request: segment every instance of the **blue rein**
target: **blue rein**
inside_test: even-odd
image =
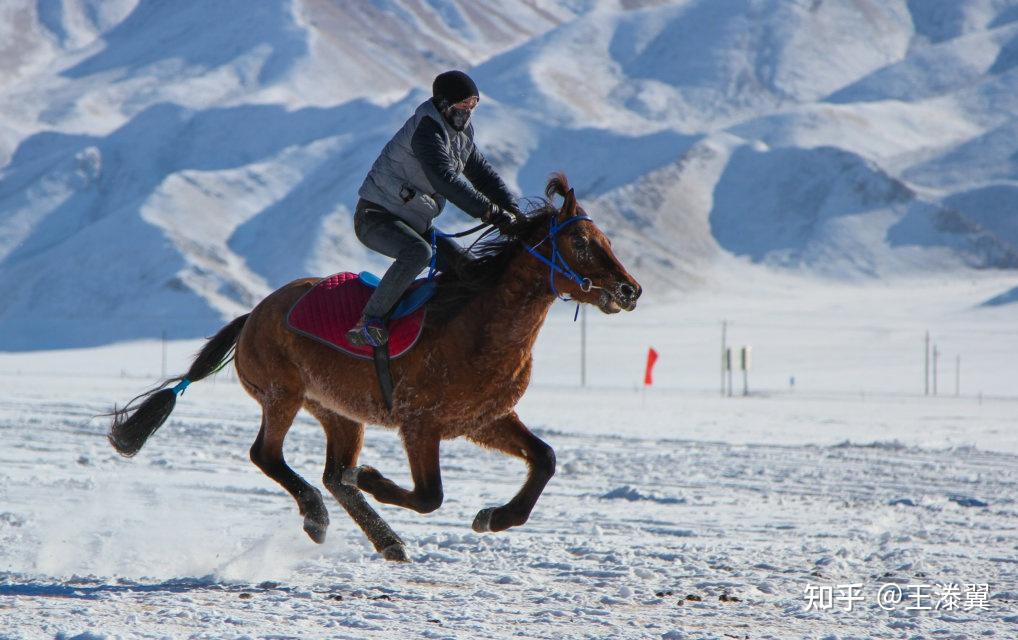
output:
[[[438,256],[437,243],[438,237],[447,238],[457,238],[469,235],[485,227],[489,227],[489,223],[485,222],[467,230],[456,233],[447,233],[440,231],[436,228],[432,226],[430,235],[431,255],[427,279],[428,281],[432,281],[437,270],[437,260]],[[482,233],[478,240],[488,233],[490,230]]]
[[[557,235],[562,229],[575,222],[583,220],[591,221],[590,217],[586,215],[573,216],[560,223],[553,213],[550,223],[548,233],[543,239],[533,246],[524,245],[525,250],[538,260],[549,267],[549,285],[551,290],[558,299],[565,301],[573,299],[560,293],[554,283],[554,278],[556,273],[565,277],[579,285],[580,289],[585,292],[590,291],[593,286],[592,281],[577,274],[566,261],[558,250]],[[430,236],[432,255],[427,276],[429,281],[433,279],[437,269],[437,237],[460,237],[473,232],[486,225],[481,225],[465,232],[457,233],[444,233],[433,227]],[[547,240],[551,240],[551,257],[547,258],[539,253],[536,249]],[[579,303],[575,312],[574,322],[579,312]]]
[[[427,278],[429,282],[433,280],[437,269],[437,258],[438,254],[437,247],[437,237],[455,237],[455,234],[450,234],[439,231],[433,227],[430,234],[431,256]]]

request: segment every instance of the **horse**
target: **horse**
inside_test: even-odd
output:
[[[609,314],[633,310],[643,290],[612,252],[611,243],[580,206],[564,174],[550,176],[542,203],[507,232],[476,244],[472,258],[438,276],[435,296],[427,303],[421,337],[410,352],[390,364],[394,384],[391,410],[385,403],[371,362],[343,356],[327,346],[286,329],[287,311],[321,278],[300,278],[271,293],[248,313],[233,320],[205,343],[185,376],[168,379],[119,409],[114,406],[108,440],[121,455],[133,456],[171,413],[178,392],[233,362],[241,385],[262,407],[261,427],[250,451],[251,462],[292,495],[303,518],[303,529],[315,543],[324,543],[329,517],[321,493],[287,465],[283,455],[283,440],[302,407],[322,424],[327,440],[323,483],[386,560],[407,561],[403,541],[362,497],[365,492],[378,501],[428,514],[443,503],[439,448],[441,441],[460,437],[525,461],[529,471],[520,491],[504,505],[480,509],[471,526],[477,532],[498,532],[525,524],[556,467],[555,451],[526,427],[514,410],[531,379],[533,345],[554,300],[565,296]],[[396,429],[402,439],[412,476],[413,489],[400,487],[373,467],[359,464],[365,423]],[[560,209],[553,205],[555,194],[564,198]]]

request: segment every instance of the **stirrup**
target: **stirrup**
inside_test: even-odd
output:
[[[371,316],[362,316],[358,323],[346,333],[346,339],[350,344],[358,346],[364,346],[379,347],[385,344],[388,340],[388,332],[383,319]]]

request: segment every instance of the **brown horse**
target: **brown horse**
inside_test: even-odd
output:
[[[481,244],[474,258],[440,276],[435,297],[427,304],[424,330],[415,348],[392,363],[393,407],[387,410],[371,362],[345,357],[325,345],[287,330],[285,318],[294,303],[320,280],[313,277],[294,281],[269,295],[248,314],[234,320],[206,343],[188,372],[137,398],[146,398],[137,409],[114,409],[109,440],[122,455],[133,456],[173,410],[177,389],[210,375],[234,358],[239,381],[263,409],[261,428],[249,454],[254,464],[293,495],[304,518],[304,529],[316,543],[324,540],[329,518],[320,492],[292,470],[283,458],[283,441],[301,407],[321,422],[328,440],[323,484],[349,513],[385,558],[406,560],[402,541],[364,500],[361,490],[379,501],[426,513],[437,510],[443,501],[439,453],[440,441],[463,436],[478,444],[524,459],[530,471],[520,491],[505,505],[480,510],[473,523],[474,530],[495,532],[524,524],[556,467],[553,449],[527,429],[513,409],[530,383],[533,344],[555,297],[552,288],[608,313],[634,309],[642,290],[613,254],[608,238],[585,215],[563,175],[554,174],[547,185],[546,196],[563,195],[561,210],[548,202],[505,235]],[[365,423],[397,428],[402,438],[413,479],[413,490],[403,489],[370,466],[357,466]],[[553,247],[580,278],[579,283],[530,254],[528,246],[549,260]],[[158,388],[180,381],[175,389]]]

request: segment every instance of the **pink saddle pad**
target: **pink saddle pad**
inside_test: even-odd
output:
[[[361,282],[356,273],[344,272],[324,278],[294,304],[287,317],[288,327],[297,333],[315,339],[351,356],[364,359],[372,359],[373,347],[353,345],[346,340],[345,334],[357,321],[374,289]],[[425,309],[421,307],[408,315],[392,321],[388,325],[390,358],[398,358],[411,349],[419,338],[422,331]]]

